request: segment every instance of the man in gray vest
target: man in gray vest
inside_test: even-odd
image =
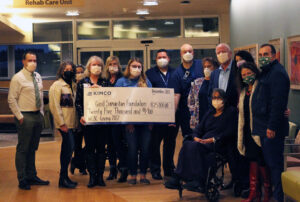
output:
[[[22,61],[24,66],[22,70],[15,74],[11,79],[8,97],[8,103],[11,110],[15,117],[15,121],[18,135],[18,143],[16,149],[16,154],[15,163],[17,171],[17,175],[19,182],[19,189],[29,190],[31,185],[48,185],[50,181],[44,181],[37,177],[37,173],[35,165],[35,153],[38,148],[41,133],[43,125],[43,88],[41,76],[35,71],[37,62],[36,59],[36,54],[32,52],[26,52],[23,56]]]

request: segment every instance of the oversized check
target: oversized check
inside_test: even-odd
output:
[[[102,87],[100,88],[84,88],[84,116],[88,125],[101,124],[124,123],[175,123],[174,89],[164,88],[153,88],[131,87]]]

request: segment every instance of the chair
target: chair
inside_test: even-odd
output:
[[[208,158],[212,158],[212,165],[209,166],[208,171],[207,178],[205,182],[205,187],[204,192],[206,197],[210,202],[214,202],[218,201],[220,195],[219,190],[223,185],[224,177],[224,167],[227,162],[227,161],[226,157],[221,154],[216,152],[215,145],[217,144],[214,144],[214,151],[210,153]],[[181,181],[181,185],[178,190],[179,192],[179,197],[182,198],[182,193],[184,189],[184,188]],[[194,190],[194,192],[203,193],[199,190]]]

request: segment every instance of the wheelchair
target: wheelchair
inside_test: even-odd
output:
[[[217,153],[215,149],[215,144],[214,147],[214,151],[209,154],[210,157],[213,163],[209,166],[207,176],[205,183],[204,190],[188,190],[191,191],[201,193],[204,191],[205,196],[209,202],[216,202],[218,201],[220,196],[220,192],[219,190],[224,187],[224,168],[227,162],[227,158],[219,153]],[[181,180],[180,185],[178,190],[179,192],[179,196],[181,200],[182,198],[182,193],[184,189],[184,186]]]

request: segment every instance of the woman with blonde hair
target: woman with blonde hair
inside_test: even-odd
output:
[[[140,177],[140,183],[145,184],[150,184],[150,180],[146,179],[146,174],[148,165],[149,155],[149,149],[151,137],[150,126],[147,124],[143,124],[139,125],[128,124],[126,127],[125,134],[128,146],[128,164],[129,172],[131,177],[128,181],[128,183],[133,185],[136,184],[137,168],[138,155],[138,151],[140,151],[139,159]],[[126,68],[124,72],[124,76],[117,81],[115,87],[152,87],[151,83],[146,77],[144,71],[142,62],[138,57],[130,59]]]
[[[105,180],[112,180],[117,178],[117,174],[118,172],[116,164],[116,160],[118,156],[119,162],[118,167],[121,173],[121,175],[117,182],[126,182],[128,173],[127,169],[126,146],[124,143],[124,130],[122,125],[108,125],[108,131],[106,139],[107,149],[107,153],[110,166],[110,171],[109,176]],[[103,74],[103,76],[107,81],[109,87],[114,87],[118,79],[122,77],[121,68],[118,56],[111,56],[107,58]]]
[[[80,118],[80,122],[83,126],[83,129],[86,147],[87,159],[87,168],[90,176],[90,180],[87,186],[91,188],[97,185],[101,186],[105,186],[105,183],[103,179],[103,175],[105,166],[105,142],[107,130],[107,126],[99,125],[85,125],[86,122],[84,116],[83,93],[84,88],[96,88],[105,87],[108,85],[106,80],[102,76],[102,71],[104,67],[103,61],[100,57],[96,56],[91,56],[88,61],[86,67],[85,73],[86,77],[79,82],[77,88],[76,105],[77,113]]]

